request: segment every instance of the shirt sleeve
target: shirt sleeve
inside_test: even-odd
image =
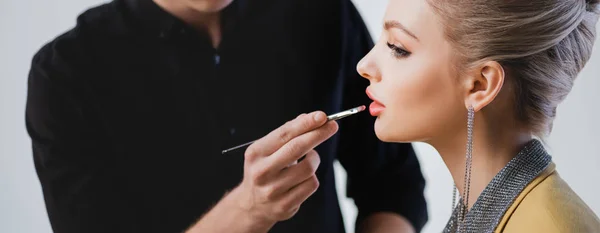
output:
[[[85,75],[77,70],[85,70],[85,57],[80,54],[83,50],[75,37],[75,32],[71,31],[45,46],[34,56],[29,74],[26,110],[26,126],[32,141],[32,149],[35,166],[42,188],[48,214],[54,233],[141,232],[134,223],[139,215],[131,213],[127,198],[124,194],[124,178],[118,175],[122,169],[111,150],[105,133],[100,126],[99,116],[89,98],[89,91],[84,82]]]
[[[425,181],[421,172],[420,166],[411,144],[393,143],[386,143],[379,141],[374,132],[374,123],[375,119],[368,114],[358,114],[357,116],[346,118],[340,122],[339,142],[337,151],[338,159],[348,173],[347,190],[347,195],[355,200],[358,210],[357,227],[364,218],[376,212],[392,212],[407,218],[418,232],[422,229],[428,218],[424,193]],[[343,108],[348,109],[360,104],[367,104],[371,102],[365,93],[365,89],[369,84],[368,80],[361,77],[356,70],[356,65],[373,46],[373,42],[365,25],[356,9],[349,0],[343,0],[342,21],[342,59],[340,70],[340,78],[344,79]]]

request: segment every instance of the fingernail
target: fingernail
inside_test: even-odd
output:
[[[317,112],[314,116],[314,120],[317,122],[322,122],[326,116],[325,115],[323,112]]]

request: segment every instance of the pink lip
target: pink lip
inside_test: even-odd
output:
[[[384,105],[376,99],[369,89],[370,88],[367,88],[366,93],[370,99],[374,100],[373,101],[370,105],[369,107],[369,111],[372,116],[377,116],[381,114],[385,108],[385,105]]]

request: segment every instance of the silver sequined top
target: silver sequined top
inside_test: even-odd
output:
[[[551,162],[551,157],[545,150],[541,142],[537,140],[533,140],[525,146],[523,150],[506,165],[492,180],[483,191],[465,217],[465,221],[460,227],[465,229],[457,229],[461,232],[493,232],[498,225],[504,214],[524,188],[549,166]],[[460,200],[443,232],[448,233],[457,232],[456,220],[457,214],[463,202]]]

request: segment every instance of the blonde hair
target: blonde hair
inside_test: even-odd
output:
[[[598,4],[600,0],[438,0],[429,0],[429,3],[440,17],[441,22],[445,27],[445,35],[457,52],[457,69],[463,69],[488,61],[498,61],[506,71],[507,84],[514,86],[514,98],[516,105],[517,119],[527,124],[535,135],[541,138],[550,133],[557,106],[571,90],[575,79],[590,57],[595,39],[595,26],[599,15]]]

